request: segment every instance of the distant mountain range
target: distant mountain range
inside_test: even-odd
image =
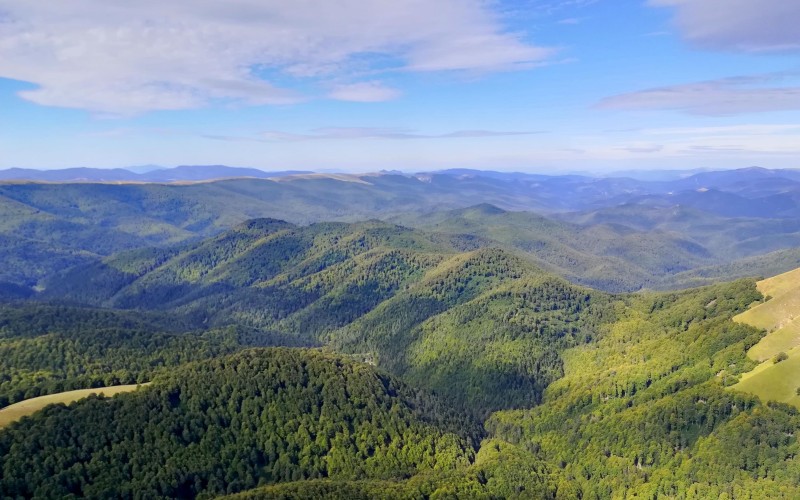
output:
[[[326,221],[354,222],[375,219],[447,234],[468,234],[484,238],[478,247],[497,244],[529,255],[542,267],[582,284],[613,291],[704,282],[710,276],[760,274],[762,270],[787,271],[793,263],[782,254],[766,255],[800,246],[800,171],[755,168],[699,173],[670,181],[496,172],[461,169],[412,174],[381,172],[369,174],[332,174],[291,171],[273,172],[220,166],[184,167],[135,174],[124,170],[77,169],[38,173],[52,175],[48,181],[0,181],[0,294],[19,295],[18,284],[29,290],[60,270],[96,261],[126,249],[172,246],[213,236],[249,219],[269,217],[300,225]],[[105,174],[106,181],[73,181],[71,177]],[[737,261],[764,255],[763,262]],[[686,274],[703,268],[703,276]]]
[[[563,172],[551,174],[483,170],[459,168],[413,173],[405,173],[398,171],[383,171],[367,175],[397,175],[426,180],[436,177],[445,176],[462,180],[477,178],[506,181],[543,182],[548,184],[571,185],[592,182],[601,187],[623,184],[644,194],[662,193],[702,188],[715,189],[738,185],[742,189],[751,183],[779,185],[783,179],[800,183],[800,170],[788,169],[769,169],[758,167],[730,170],[695,169],[691,170],[632,170],[598,174],[586,172]],[[209,181],[236,178],[255,178],[262,179],[286,177],[297,175],[311,175],[338,177],[351,174],[299,170],[267,171],[254,168],[219,165],[186,165],[169,168],[153,165],[144,165],[121,168],[88,168],[82,167],[47,170],[16,168],[0,170],[0,181],[65,182],[94,182],[103,183],[126,182],[156,183]],[[365,174],[352,174],[358,177]]]
[[[150,182],[154,183],[177,182],[192,182],[231,178],[271,178],[312,173],[308,171],[281,171],[269,172],[253,168],[233,167],[221,165],[203,165],[201,166],[180,166],[172,168],[161,168],[153,166],[109,169],[93,168],[73,168],[50,170],[43,170],[16,168],[0,170],[0,181],[74,182]]]

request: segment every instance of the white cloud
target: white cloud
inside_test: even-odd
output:
[[[800,109],[800,86],[773,86],[777,82],[791,75],[761,75],[761,76],[733,78],[648,89],[605,98],[597,104],[598,108],[615,109],[625,109],[676,110],[695,115],[720,116],[762,112],[796,110]]]
[[[797,26],[800,21],[800,3],[796,0],[649,0],[652,6],[674,7],[677,11],[676,16],[676,23],[681,33],[691,42],[706,48],[751,52],[772,51],[800,51],[800,31]]]
[[[740,153],[752,156],[777,156],[796,157],[800,152],[800,124],[741,124],[726,126],[673,127],[669,128],[643,129],[637,133],[645,140],[639,141],[630,140],[616,148],[620,151],[631,153],[651,153],[663,157],[691,157],[697,155],[722,155],[732,153]],[[650,143],[651,139],[659,143]]]
[[[264,140],[280,142],[291,142],[317,140],[345,140],[368,139],[389,139],[394,140],[427,139],[474,138],[528,135],[543,133],[539,131],[499,131],[477,130],[461,130],[439,134],[424,134],[410,129],[396,128],[364,127],[328,127],[314,130],[310,133],[295,133],[279,131],[269,131],[263,134]],[[206,136],[210,138],[219,139],[218,136]]]
[[[379,102],[392,100],[400,96],[401,92],[396,89],[386,86],[380,82],[376,81],[370,81],[366,82],[361,82],[350,84],[338,85],[327,95],[331,98],[344,101],[365,102]]]
[[[457,70],[487,72],[526,68],[547,58],[553,51],[529,44],[521,34],[506,32],[493,3],[480,0],[367,0],[294,1],[272,0],[140,0],[133,2],[98,0],[0,0],[0,77],[34,83],[38,88],[22,92],[21,97],[43,105],[70,107],[110,113],[136,113],[150,110],[194,108],[218,101],[251,104],[285,104],[308,98],[289,89],[297,78],[325,88],[338,82],[331,95],[354,100],[383,100],[394,96],[392,89],[372,81],[360,82],[356,75],[390,71],[436,71]]]

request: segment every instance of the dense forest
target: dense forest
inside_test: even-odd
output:
[[[137,313],[37,304],[15,304],[0,306],[0,407],[37,396],[77,389],[146,382],[156,374],[194,360],[208,359],[237,350],[248,336],[239,334],[235,328],[201,331],[180,332],[181,323],[166,315],[142,315]]]
[[[233,356],[188,365],[157,380],[153,386],[109,401],[93,398],[70,407],[51,406],[0,435],[0,486],[6,496],[62,497],[72,495],[100,498],[121,497],[182,497],[233,492],[267,483],[317,478],[360,479],[400,479],[424,470],[450,470],[470,464],[478,431],[477,424],[370,367],[316,351],[275,349],[246,351]]]
[[[229,494],[240,498],[554,498],[668,497],[793,498],[799,496],[798,409],[737,391],[734,385],[758,364],[746,354],[767,332],[731,319],[765,298],[751,278],[682,291],[613,294],[576,285],[547,271],[547,265],[481,234],[413,229],[377,221],[299,226],[272,219],[257,219],[207,239],[163,248],[130,250],[55,273],[34,296],[9,286],[0,309],[0,408],[34,397],[75,389],[151,382],[134,392],[49,406],[0,430],[0,497],[203,498]],[[472,220],[508,216],[485,208],[461,215]]]

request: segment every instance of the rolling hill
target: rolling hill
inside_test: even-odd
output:
[[[606,295],[577,287],[540,269],[524,259],[497,248],[486,247],[462,252],[457,235],[441,236],[379,222],[353,224],[323,223],[302,227],[271,219],[256,219],[210,239],[177,249],[127,252],[98,263],[69,270],[50,282],[39,298],[103,307],[177,314],[196,328],[242,326],[253,329],[260,343],[332,344],[339,350],[364,359],[481,412],[514,404],[527,404],[537,401],[546,385],[561,374],[560,350],[593,337],[599,320],[594,317],[609,307]],[[447,363],[432,364],[424,358],[434,347],[448,350]],[[480,359],[467,347],[478,343],[485,347]]]
[[[50,406],[0,431],[1,488],[16,495],[108,497],[144,492],[157,496],[201,497],[242,492],[242,498],[375,498],[606,498],[633,496],[793,498],[797,496],[800,417],[794,408],[735,390],[759,364],[744,354],[759,343],[766,332],[732,320],[771,291],[776,302],[792,279],[771,280],[767,289],[748,279],[685,291],[612,295],[572,284],[531,263],[531,256],[499,248],[473,224],[461,227],[475,233],[414,230],[378,221],[297,225],[273,219],[256,219],[204,240],[171,247],[128,251],[58,274],[36,298],[63,303],[18,302],[0,309],[1,372],[20,374],[0,383],[12,400],[76,388],[153,381],[151,386],[110,399],[90,398],[67,405]],[[460,214],[465,224],[503,216],[524,225],[527,217],[483,205]],[[323,349],[248,349],[253,345],[321,345]],[[431,222],[453,224],[453,212]]]
[[[280,173],[282,177],[254,178],[255,174],[226,167],[182,167],[148,173],[165,176],[160,183],[52,183],[9,181],[0,185],[0,282],[35,288],[59,270],[98,261],[120,251],[155,246],[163,247],[213,236],[252,218],[268,217],[303,224],[325,221],[351,222],[376,218],[418,225],[442,218],[439,214],[485,203],[507,211],[527,211],[558,220],[532,222],[525,230],[526,238],[511,242],[512,246],[534,250],[540,245],[549,256],[536,262],[577,282],[615,291],[664,286],[661,275],[728,264],[734,261],[798,246],[800,233],[797,221],[800,214],[800,185],[794,171],[751,169],[708,173],[670,181],[648,181],[626,178],[599,178],[571,175],[553,176],[457,170],[407,175],[388,172],[362,175]],[[215,178],[217,170],[227,176],[252,175],[209,182],[165,183],[173,174],[194,179]],[[510,221],[506,232],[519,230],[519,221]],[[509,238],[498,229],[494,236],[500,243]],[[605,280],[609,276],[626,277],[618,282]],[[563,254],[562,262],[549,262]]]

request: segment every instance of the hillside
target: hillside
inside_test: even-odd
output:
[[[70,270],[48,284],[40,298],[122,309],[176,313],[195,328],[245,326],[252,329],[251,343],[307,345],[333,344],[340,351],[351,353],[480,412],[538,402],[545,385],[561,375],[560,350],[592,338],[598,322],[610,315],[605,294],[582,289],[547,273],[523,259],[499,249],[484,248],[461,253],[458,235],[444,237],[379,222],[353,224],[331,223],[299,227],[280,221],[264,219],[251,221],[221,235],[179,249],[122,253],[103,262]],[[434,363],[428,359],[435,349],[449,353]],[[482,344],[483,354],[479,357],[468,346]]]
[[[507,248],[528,255],[539,265],[574,282],[608,291],[629,291],[646,287],[655,288],[665,276],[719,262],[707,248],[693,240],[681,237],[679,233],[655,230],[638,230],[616,223],[604,223],[581,225],[544,217],[530,212],[509,212],[490,205],[480,205],[469,208],[402,218],[401,222],[430,231],[451,234],[477,234]]]
[[[191,361],[206,359],[233,352],[246,343],[248,336],[234,328],[223,330],[191,331],[180,319],[165,315],[121,312],[117,311],[14,302],[0,305],[0,407],[43,395],[79,389],[147,382],[155,375]]]
[[[590,211],[559,215],[558,218],[576,223],[586,228],[602,225],[620,226],[647,233],[678,235],[704,247],[721,261],[727,262],[789,248],[800,246],[800,223],[797,218],[779,218],[776,213],[765,217],[738,217],[721,215],[677,203],[672,203],[662,206],[653,206],[628,203],[622,205]]]
[[[69,404],[83,399],[93,395],[100,395],[108,397],[123,393],[132,391],[144,386],[136,384],[122,385],[74,390],[27,399],[0,409],[0,429],[8,426],[26,417],[33,415],[48,406],[56,404]]]
[[[731,318],[760,296],[751,281],[743,281],[677,293],[636,296],[616,323],[596,342],[565,351],[565,376],[548,387],[542,405],[530,410],[497,412],[485,423],[491,437],[513,442],[550,466],[552,485],[558,498],[674,497],[681,498],[795,498],[800,494],[797,432],[800,422],[796,409],[785,405],[759,402],[757,398],[723,388],[756,364],[743,354],[762,337],[755,328],[731,322]]]
[[[757,330],[730,320],[761,296],[752,281],[746,280],[688,291],[630,296],[615,305],[619,317],[601,327],[597,339],[564,350],[564,375],[547,388],[542,403],[531,409],[494,412],[485,423],[489,436],[482,443],[473,463],[454,474],[420,475],[403,482],[337,481],[305,481],[263,487],[236,498],[423,498],[435,491],[459,498],[616,498],[620,497],[797,498],[799,445],[796,436],[800,418],[795,410],[785,405],[760,403],[756,398],[724,389],[756,364],[743,355],[761,336]]]
[[[0,432],[0,490],[10,496],[78,496],[96,498],[141,495],[152,497],[185,497],[236,492],[263,483],[318,478],[347,479],[398,479],[433,470],[446,471],[465,466],[471,461],[477,426],[462,415],[455,415],[430,398],[365,365],[316,351],[274,349],[249,351],[185,367],[136,392],[121,395],[109,400],[93,398],[68,406],[53,406]]]
[[[313,498],[401,498],[449,495],[459,498],[608,498],[629,495],[797,497],[798,445],[794,434],[800,423],[796,410],[731,389],[758,365],[744,354],[765,336],[759,329],[731,320],[764,297],[751,279],[680,292],[610,295],[571,284],[538,268],[522,257],[494,247],[460,251],[446,245],[474,240],[410,230],[378,222],[297,226],[274,220],[256,220],[211,239],[179,248],[122,254],[106,261],[95,277],[86,269],[64,289],[119,308],[125,300],[135,311],[118,311],[20,303],[7,309],[3,338],[9,349],[3,370],[24,374],[11,382],[31,396],[98,384],[152,381],[152,386],[108,400],[91,398],[66,406],[51,406],[0,432],[2,489],[25,495],[59,496],[69,492],[96,498],[145,491],[158,495],[191,497],[248,490],[242,497]],[[249,344],[316,342],[341,355],[306,349],[245,350]],[[349,416],[331,420],[346,424],[321,433],[318,421],[325,412]],[[481,433],[468,414],[484,420],[486,434]],[[43,386],[36,377],[47,369],[53,373]],[[778,293],[785,279],[763,289]]]
[[[779,401],[800,407],[800,396],[797,389],[800,383],[800,314],[800,268],[789,272],[757,282],[758,290],[767,298],[764,302],[755,303],[746,311],[736,316],[734,320],[767,331],[766,336],[748,351],[748,356],[761,364],[751,371],[743,375],[741,381],[733,388],[757,395],[765,400]]]
[[[666,279],[665,286],[669,288],[683,289],[707,285],[729,279],[738,279],[748,277],[773,276],[787,272],[800,266],[800,249],[796,248],[781,250],[761,255],[740,259],[729,263],[695,269],[676,274]]]
[[[726,217],[688,207],[637,209],[634,203],[552,218],[486,203],[463,208],[442,207],[406,209],[423,198],[397,196],[380,214],[402,225],[377,220],[300,223],[263,217],[233,224],[233,211],[198,205],[189,212],[185,188],[216,190],[238,186],[231,200],[264,195],[251,182],[242,180],[190,186],[147,186],[155,198],[139,198],[141,214],[165,224],[163,233],[123,237],[115,210],[128,211],[131,199],[109,204],[119,186],[62,185],[64,192],[87,194],[80,202],[47,197],[37,184],[7,206],[21,216],[3,221],[10,241],[26,252],[5,273],[26,274],[25,258],[38,259],[36,290],[9,279],[0,283],[0,407],[48,394],[60,399],[68,391],[151,383],[135,392],[46,407],[0,431],[0,491],[17,496],[159,496],[196,498],[241,493],[241,498],[491,498],[743,497],[796,498],[800,493],[797,397],[800,353],[795,323],[797,271],[759,282],[747,279],[675,292],[607,293],[575,282],[616,290],[685,285],[797,268],[797,249],[758,253],[792,243],[797,222],[788,218]],[[426,194],[419,179],[388,175],[346,180],[312,178],[284,180],[274,194],[308,185],[324,191],[346,181],[352,207],[357,197],[401,181]],[[550,181],[492,175],[489,181],[464,172],[429,179],[435,187]],[[742,196],[772,188],[768,177],[759,188],[728,184]],[[219,209],[216,218],[195,226],[197,213]],[[635,187],[627,181],[609,181],[591,188]],[[588,181],[581,178],[558,178],[571,189]],[[370,211],[379,198],[366,198],[359,210]],[[268,201],[289,211],[286,198]]]

